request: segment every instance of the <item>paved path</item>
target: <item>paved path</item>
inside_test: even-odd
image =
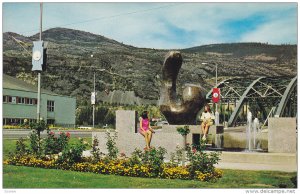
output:
[[[292,172],[297,172],[297,165],[275,164],[266,164],[248,163],[236,163],[222,162],[218,162],[220,163],[215,166],[218,168],[223,169],[227,169],[246,170],[258,170],[271,171],[275,171]]]

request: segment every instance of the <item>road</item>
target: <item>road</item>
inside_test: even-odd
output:
[[[25,138],[30,135],[30,130],[28,129],[3,129],[2,136],[5,139],[17,139],[21,137]],[[91,139],[93,130],[69,130],[71,131],[67,131],[70,133],[71,137],[90,137]],[[45,137],[47,133],[45,131],[41,133],[41,137]],[[52,130],[56,134],[60,133],[58,132],[62,132],[64,131]],[[65,129],[64,132],[67,132]]]

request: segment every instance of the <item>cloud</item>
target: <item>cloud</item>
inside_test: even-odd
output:
[[[44,3],[44,29],[52,27],[65,27],[87,31],[105,36],[127,44],[139,47],[160,48],[170,49],[171,48],[184,48],[206,44],[232,42],[249,41],[258,42],[269,42],[275,44],[297,41],[297,3]],[[18,10],[20,15],[31,10],[29,16],[24,18],[6,14],[3,18],[3,31],[13,30],[18,33],[24,31],[32,30],[32,26],[28,27],[21,24],[30,24],[29,19],[37,16],[33,14],[40,11],[36,8],[31,8],[27,4],[26,8]],[[4,12],[11,10],[16,11],[11,7],[4,6]],[[27,33],[28,36],[39,31],[37,27],[36,31]]]
[[[286,44],[284,43],[293,44],[297,44],[297,24],[295,21],[287,19],[283,19],[281,20],[273,21],[269,23],[263,25],[258,28],[254,31],[246,34],[241,38],[241,41],[246,42],[268,42],[274,44]]]

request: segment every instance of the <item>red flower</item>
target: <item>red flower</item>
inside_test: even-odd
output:
[[[52,130],[50,133],[50,135],[54,135],[55,134]]]
[[[67,131],[66,135],[69,139],[70,137],[70,133],[68,132]]]
[[[194,153],[196,153],[197,149],[196,151],[196,148],[193,148],[192,151]]]

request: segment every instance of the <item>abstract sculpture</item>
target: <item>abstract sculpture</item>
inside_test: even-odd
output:
[[[169,124],[176,124],[180,125],[189,124],[195,124],[197,114],[205,104],[205,98],[203,89],[199,86],[194,85],[190,84],[186,84],[183,91],[182,100],[177,99],[176,86],[177,77],[183,61],[180,52],[176,51],[172,51],[167,54],[164,62],[162,72],[162,84],[160,94],[159,106],[162,113],[166,118]]]

